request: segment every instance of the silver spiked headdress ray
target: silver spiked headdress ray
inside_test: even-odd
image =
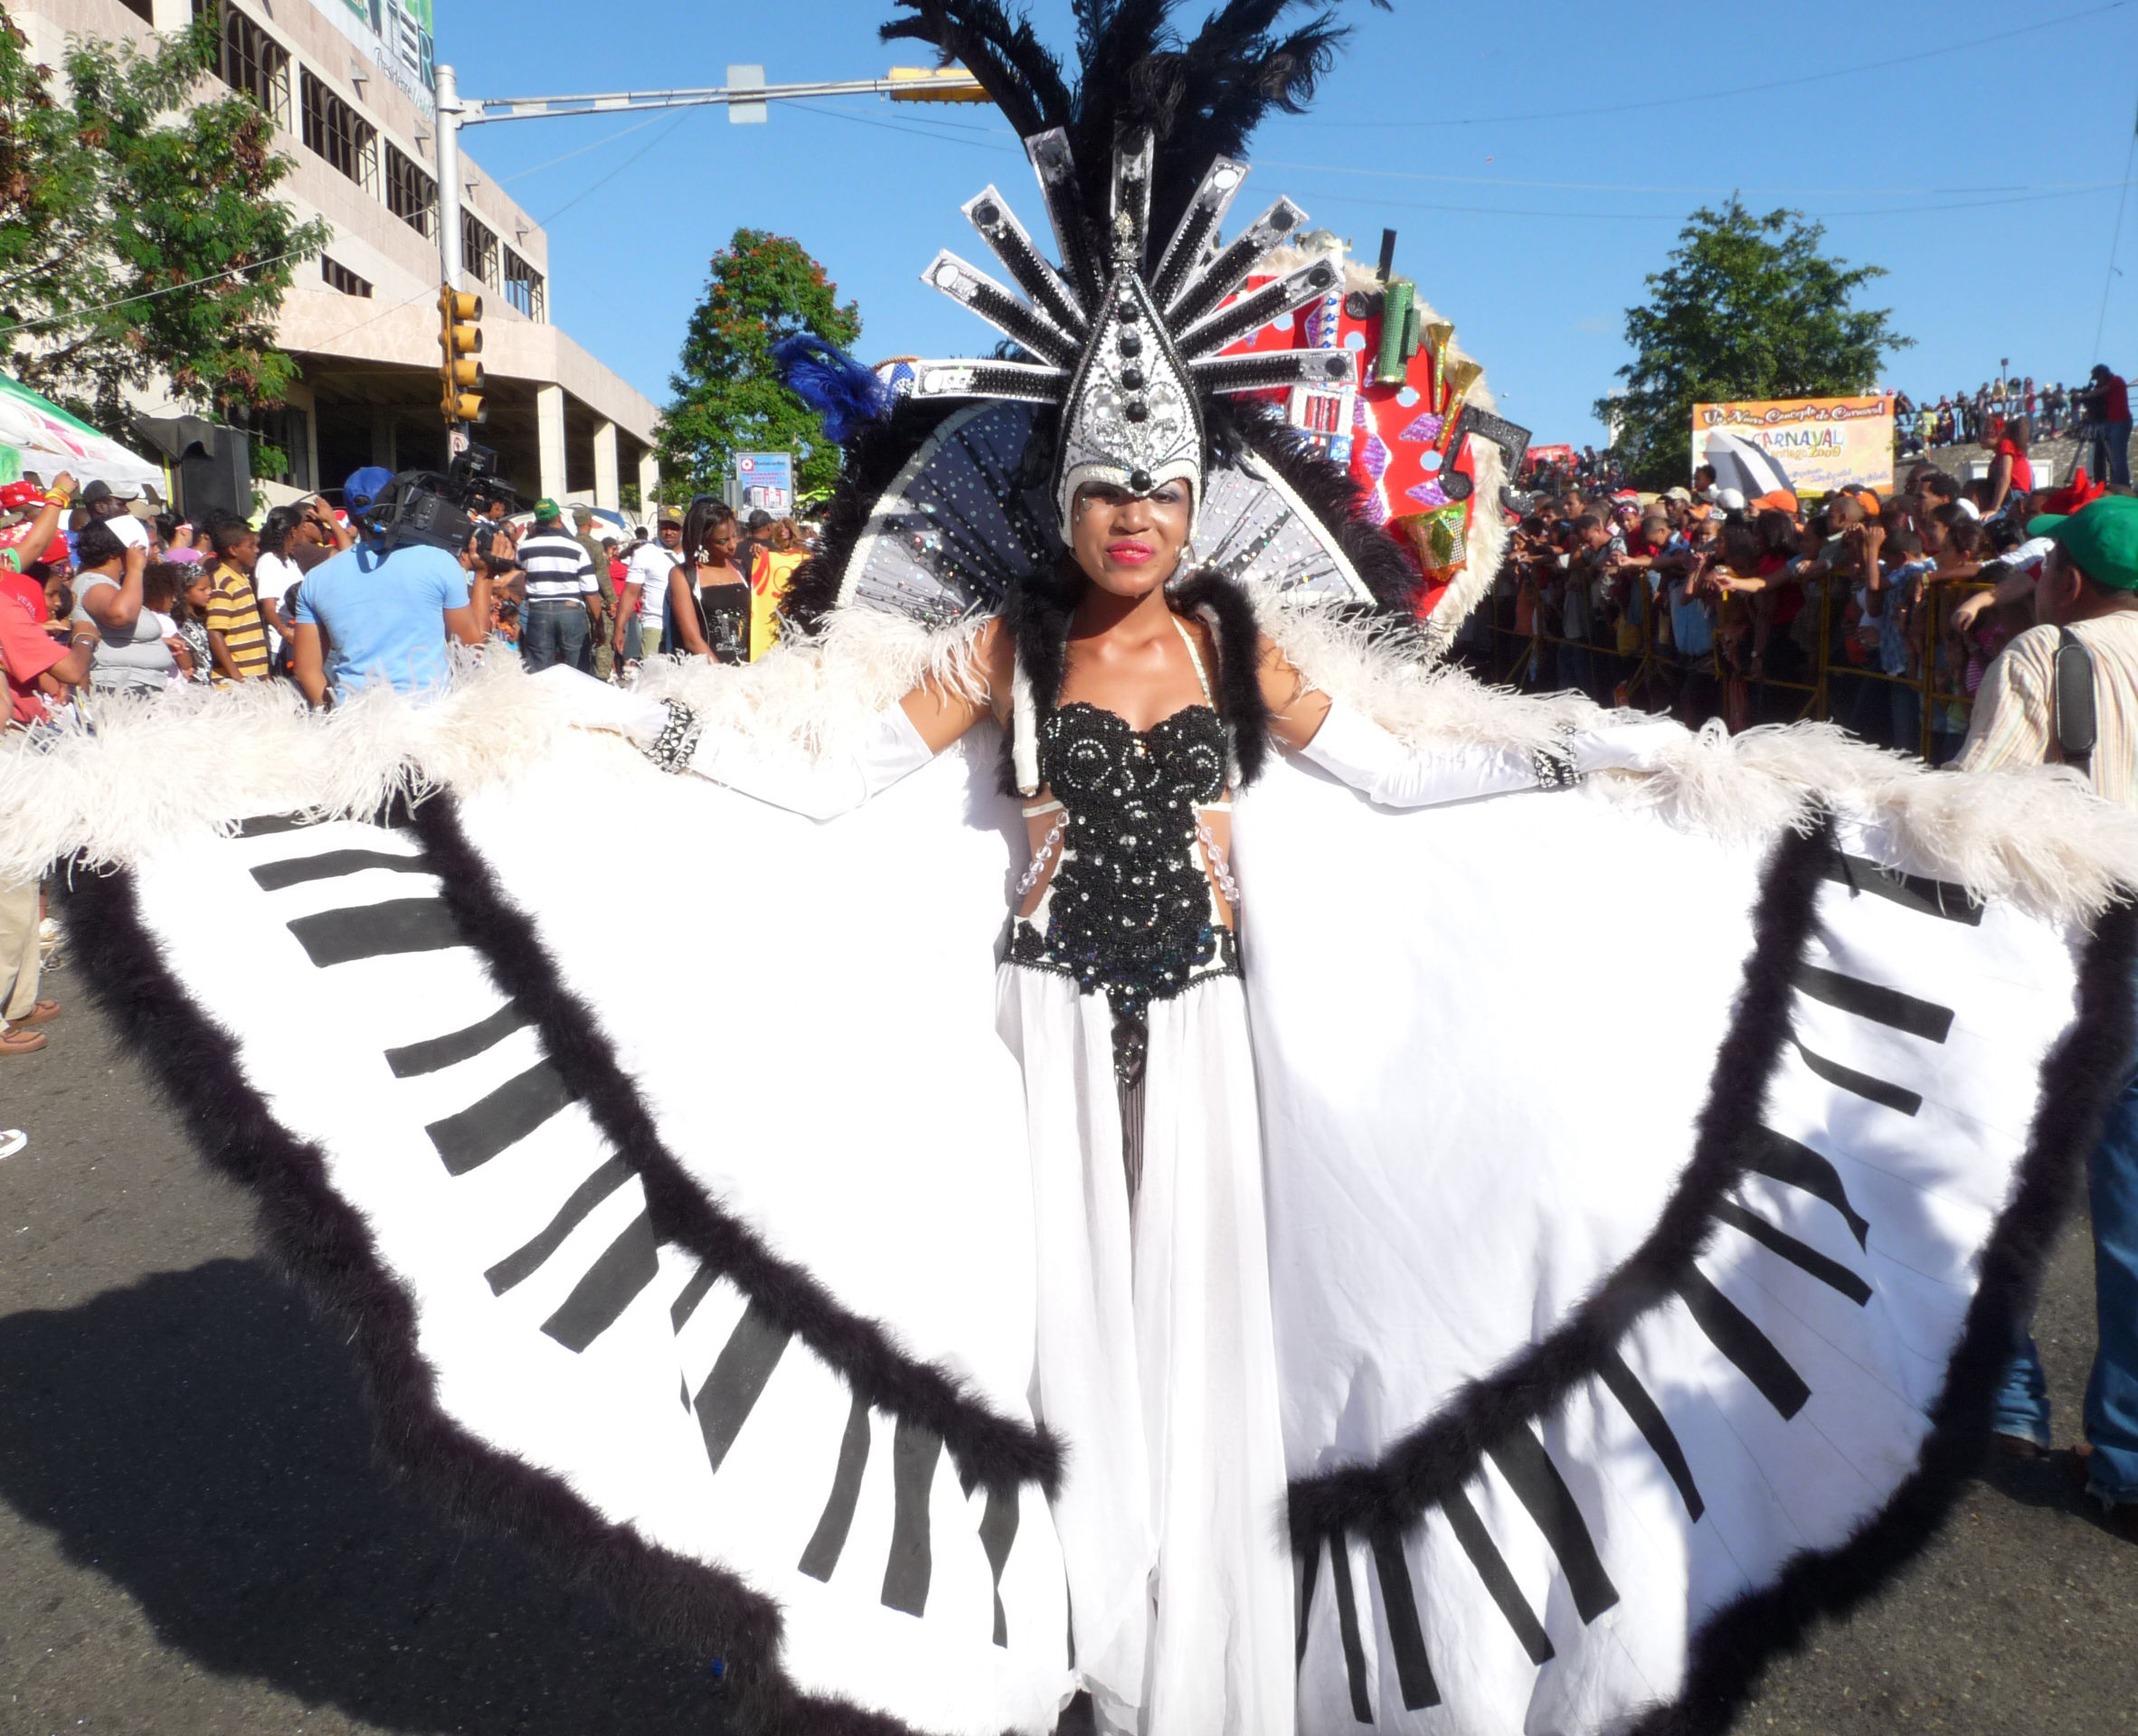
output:
[[[912,396],[922,399],[1008,399],[1052,404],[1061,412],[1050,492],[1064,542],[1076,490],[1089,481],[1105,481],[1142,495],[1171,480],[1187,480],[1199,509],[1205,496],[1203,394],[1255,392],[1305,383],[1337,386],[1349,378],[1350,357],[1341,351],[1292,350],[1225,356],[1218,353],[1276,318],[1323,297],[1342,281],[1340,259],[1316,258],[1228,302],[1265,258],[1303,231],[1306,213],[1282,197],[1227,246],[1217,246],[1221,224],[1248,167],[1225,156],[1213,160],[1154,271],[1144,276],[1154,143],[1148,129],[1129,134],[1115,146],[1106,235],[1093,237],[1076,199],[1075,173],[1065,130],[1056,127],[1023,140],[1039,182],[1061,264],[1049,265],[992,184],[962,208],[1022,295],[945,249],[930,264],[922,278],[992,324],[1034,360],[928,360],[913,363]]]

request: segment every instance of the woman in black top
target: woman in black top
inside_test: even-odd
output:
[[[733,509],[711,496],[700,495],[694,501],[686,517],[683,545],[688,557],[671,571],[663,654],[685,652],[723,663],[748,662],[751,595],[746,574],[734,560],[741,530]]]

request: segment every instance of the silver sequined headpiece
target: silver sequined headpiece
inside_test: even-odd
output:
[[[1223,357],[1218,353],[1272,320],[1326,295],[1342,281],[1337,256],[1320,257],[1235,299],[1230,299],[1270,252],[1294,241],[1306,214],[1282,197],[1227,246],[1216,245],[1221,222],[1248,169],[1222,156],[1212,162],[1156,268],[1145,270],[1153,149],[1149,132],[1133,135],[1115,149],[1107,233],[1094,237],[1083,221],[1065,131],[1057,128],[1023,140],[1044,195],[1062,264],[1050,266],[991,184],[963,210],[1024,294],[1020,296],[948,250],[937,254],[923,278],[989,320],[1036,361],[925,361],[913,363],[913,397],[1020,399],[1060,407],[1060,437],[1049,488],[1064,542],[1077,489],[1099,480],[1144,495],[1174,479],[1188,482],[1199,507],[1204,493],[1203,395],[1256,392],[1297,384],[1339,385],[1349,378],[1350,358],[1343,352],[1292,349]]]

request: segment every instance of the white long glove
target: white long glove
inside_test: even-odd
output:
[[[568,706],[574,724],[623,733],[667,770],[695,772],[769,804],[821,821],[852,810],[930,761],[934,754],[897,703],[877,714],[846,751],[812,760],[795,750],[765,753],[733,735],[702,735],[689,709],[612,686],[559,665],[534,678],[550,684],[552,698]]]
[[[1424,807],[1532,788],[1566,787],[1590,771],[1605,769],[1653,770],[1671,748],[1688,739],[1686,731],[1664,720],[1571,732],[1566,754],[1536,754],[1525,750],[1470,745],[1431,749],[1412,748],[1342,701],[1332,699],[1330,711],[1301,755],[1381,805],[1393,807]]]

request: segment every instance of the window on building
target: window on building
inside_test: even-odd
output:
[[[329,286],[345,295],[365,297],[373,297],[374,289],[372,283],[329,258],[322,255],[321,261],[323,278]]]
[[[537,324],[545,320],[545,299],[544,280],[542,273],[507,247],[504,251],[504,291],[507,302]]]
[[[390,142],[383,146],[386,202],[392,212],[427,239],[436,238],[437,184],[433,178]]]
[[[195,0],[194,15],[221,16],[221,35],[217,71],[223,81],[233,90],[251,96],[266,115],[285,129],[290,127],[290,55],[283,47],[244,14],[218,7],[217,0]],[[133,7],[146,18],[149,9],[146,4]]]
[[[369,191],[377,191],[377,129],[307,70],[301,73],[303,142],[351,180]]]
[[[495,289],[500,288],[498,239],[491,230],[471,212],[464,209],[462,214],[462,264],[465,274]]]

